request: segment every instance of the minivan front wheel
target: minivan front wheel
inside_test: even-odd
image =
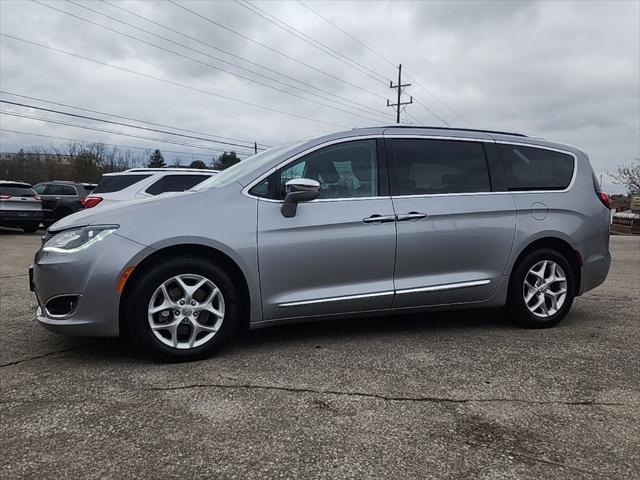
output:
[[[555,325],[565,317],[571,307],[574,298],[575,288],[575,280],[572,268],[564,257],[556,251],[549,249],[541,249],[528,254],[518,265],[513,273],[510,283],[507,306],[506,310],[510,318],[523,326],[531,328],[547,328]]]
[[[232,282],[226,272],[204,258],[191,256],[180,256],[158,265],[145,272],[139,279],[128,297],[127,322],[133,341],[146,352],[160,359],[171,361],[194,360],[211,356],[226,344],[236,327],[238,315],[238,297]]]

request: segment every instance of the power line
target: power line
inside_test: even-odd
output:
[[[408,76],[407,74],[407,78],[411,80],[422,90],[427,93],[444,106],[450,111],[466,122],[471,126],[475,125],[471,121],[451,107],[447,103],[432,92],[427,89],[421,85],[419,81],[413,77]]]
[[[415,102],[427,111],[432,115],[437,118],[443,123],[447,126],[451,125],[445,120],[430,109],[416,98],[414,97]]]
[[[368,110],[385,115],[385,112],[361,103],[355,101],[322,88],[283,73],[277,70],[261,64],[242,57],[210,43],[179,31],[166,25],[157,22],[137,13],[105,0],[99,0],[103,3],[113,8],[117,9],[155,25],[170,31],[176,34],[206,46],[212,49],[223,53],[239,60],[255,66],[300,84],[358,106],[366,108]],[[166,38],[138,27],[99,12],[95,12],[124,24],[140,30],[151,35],[173,42],[172,40]],[[82,6],[84,9],[89,7]],[[203,54],[203,52],[197,51]]]
[[[369,47],[363,42],[334,23],[309,6],[301,0],[297,1],[317,16],[356,42],[389,64],[395,66],[393,62],[378,52]],[[415,77],[405,74],[405,76],[422,90],[427,93],[453,113],[463,120],[473,126],[473,123],[464,116],[458,112],[446,102],[424,87]],[[439,117],[429,110],[434,115],[439,118]]]
[[[198,59],[144,40],[139,38],[74,14],[43,3],[38,0],[30,0],[33,2],[51,9],[110,31],[177,56],[226,73],[249,81],[274,90],[329,108],[349,114],[364,118],[371,121],[379,121],[374,118],[366,117],[360,114],[318,101],[260,81]],[[203,53],[205,55],[220,60],[216,57]],[[291,88],[290,84],[284,84]],[[226,63],[230,63],[223,60],[221,60]],[[242,67],[237,67],[246,70]],[[264,75],[258,74],[259,75],[264,77]]]
[[[352,68],[366,75],[375,80],[386,84],[388,80],[385,76],[365,66],[317,40],[292,26],[292,25],[269,13],[257,6],[247,1],[234,0],[237,4],[284,30],[324,53],[338,60]],[[354,64],[361,68],[358,68],[352,64]]]
[[[220,152],[224,152],[226,150],[217,148],[174,141],[136,135],[97,127],[93,127],[81,124],[76,124],[48,118],[32,116],[4,110],[0,110],[0,114],[50,123],[56,124],[100,132],[108,133],[123,136],[171,144],[178,145],[187,146],[187,147]]]
[[[228,142],[214,141],[207,138],[199,137],[188,135],[180,134],[168,131],[135,125],[103,119],[52,109],[41,107],[34,105],[26,104],[0,99],[0,103],[4,103],[58,114],[95,121],[144,130],[165,134],[173,135],[186,138],[201,140],[249,149],[253,149],[254,147],[250,145],[245,145]]]
[[[365,88],[329,73],[319,68],[313,66],[305,62],[280,51],[265,44],[228,27],[206,16],[188,8],[172,0],[165,0],[170,3],[192,14],[240,37],[255,44],[259,45],[268,50],[279,55],[302,65],[330,78],[370,94],[379,98],[385,98],[385,97]]]
[[[6,103],[12,105],[34,109],[63,115],[105,123],[122,126],[165,134],[192,139],[201,140],[232,146],[240,147],[249,149],[253,149],[253,146],[239,144],[235,143],[218,141],[213,141],[207,138],[181,134],[163,130],[135,125],[93,117],[52,109],[41,107],[34,105],[27,104],[0,99],[0,103]]]
[[[87,61],[119,70],[146,78],[151,79],[197,92],[219,98],[277,113],[294,117],[314,122],[341,128],[351,128],[344,125],[317,119],[259,104],[217,93],[195,87],[171,80],[112,64],[81,55],[76,53],[67,51],[22,38],[10,34],[0,33],[0,36],[43,48]]]
[[[300,4],[325,21],[341,32],[346,35],[372,53],[383,60],[387,63],[395,68],[396,66],[394,63],[383,56],[379,53],[369,47],[357,38],[341,28],[337,25],[325,17],[309,6],[301,0],[297,0]]]
[[[191,47],[185,44],[157,34],[144,29],[140,27],[116,18],[71,0],[67,0],[67,2],[97,14],[145,33],[199,54],[257,76],[317,97],[332,102],[342,104],[334,99],[307,89],[296,86],[278,79],[244,67],[221,58]],[[280,92],[295,96],[325,106],[336,109],[336,107],[319,102],[264,83],[238,73],[224,69],[216,65],[212,65],[144,40],[66,11],[51,6],[36,0],[31,0],[34,2],[44,6],[105,29],[162,50],[222,71],[224,72]],[[371,115],[373,111],[380,114],[380,111],[366,105],[354,103],[359,106],[345,105],[346,106],[365,113]],[[339,108],[340,111],[360,116],[360,115]],[[368,117],[362,117],[370,120],[374,120]],[[385,115],[383,111],[381,115]]]
[[[165,128],[202,135],[215,138],[237,142],[247,143],[249,145],[239,145],[242,146],[246,146],[246,148],[253,148],[253,142],[248,140],[243,140],[200,132],[168,125],[151,122],[130,117],[113,114],[108,113],[76,106],[64,103],[56,102],[40,98],[16,93],[3,90],[0,90],[0,94],[8,95],[37,101],[53,105],[76,109],[77,110],[123,119]],[[261,149],[273,147],[272,146],[258,142],[258,148]],[[217,143],[225,143],[214,140],[207,139],[207,141],[211,141]]]
[[[149,147],[142,147],[114,144],[97,141],[93,141],[54,136],[29,132],[0,128],[0,131],[25,135],[49,138],[57,140],[62,140],[87,144],[97,144],[114,147],[130,149],[137,149],[146,151],[150,151],[156,149]],[[167,153],[171,153],[181,155],[188,155],[208,159],[209,157],[204,154],[191,152],[167,150],[162,149],[162,152]]]

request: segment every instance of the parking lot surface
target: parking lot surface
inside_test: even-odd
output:
[[[499,310],[468,311],[360,319],[278,327],[247,333],[213,359],[187,364],[161,364],[148,359],[120,340],[66,338],[45,331],[32,320],[37,300],[28,289],[26,271],[41,238],[6,230],[0,232],[0,321],[0,478],[355,478],[531,478],[640,478],[640,237],[612,237],[613,268],[605,285],[577,299],[570,314],[556,329],[524,330],[509,323]]]

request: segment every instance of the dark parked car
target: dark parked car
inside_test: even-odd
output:
[[[42,197],[43,219],[43,223],[47,227],[62,218],[84,208],[84,201],[88,194],[83,185],[80,183],[68,181],[53,181],[39,183],[32,188]]]
[[[0,180],[0,226],[21,228],[26,232],[36,232],[42,219],[42,206],[41,199],[28,183]]]

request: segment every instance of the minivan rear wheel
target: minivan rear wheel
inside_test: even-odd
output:
[[[506,311],[509,317],[518,324],[530,328],[547,328],[555,325],[563,319],[571,308],[575,294],[575,279],[572,268],[564,256],[552,249],[541,249],[529,253],[516,267],[512,275],[510,282]]]
[[[146,353],[166,361],[187,361],[209,357],[222,348],[237,329],[239,296],[230,278],[225,271],[203,257],[183,255],[154,266],[139,277],[128,296],[127,315],[127,325],[133,341]]]

